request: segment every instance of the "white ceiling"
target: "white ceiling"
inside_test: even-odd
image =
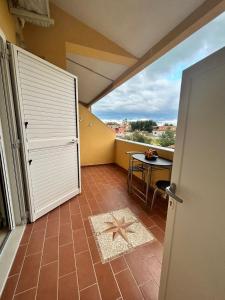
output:
[[[67,70],[74,74],[78,77],[78,88],[79,86],[78,95],[79,101],[87,104],[109,85],[125,71],[128,67],[123,65],[115,64],[108,62],[84,56],[67,53]]]
[[[122,64],[117,64],[89,57],[80,55],[67,53],[66,57],[72,60],[76,63],[81,65],[101,75],[113,80],[117,79],[124,71],[128,69],[128,66],[120,65]]]
[[[107,37],[132,54],[138,57],[143,55],[153,46],[186,17],[206,0],[50,0],[54,3],[68,13],[72,15],[85,23]]]
[[[139,58],[141,57],[167,34],[180,23],[199,6],[206,0],[50,0],[56,5],[68,13],[86,24],[105,36],[130,53]],[[127,66],[116,64],[86,56],[72,54],[67,52],[67,70],[78,77],[79,87],[79,101],[88,104],[90,103],[115,80],[129,68]]]

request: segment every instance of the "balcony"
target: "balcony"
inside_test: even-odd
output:
[[[82,167],[82,177],[83,187],[82,194],[64,204],[32,224],[27,225],[1,299],[5,300],[14,299],[58,299],[97,299],[143,299],[157,299],[160,276],[167,205],[166,200],[158,199],[153,211],[146,210],[138,199],[127,193],[126,173],[117,164],[107,164],[109,165]],[[137,248],[133,251],[105,264],[101,263],[98,251],[88,219],[89,216],[122,208],[129,207],[134,213],[153,234],[155,239],[151,242]],[[117,140],[116,143],[124,143]]]
[[[127,192],[128,151],[145,151],[150,147],[157,150],[160,157],[173,160],[174,150],[160,147],[118,139],[113,131],[91,113],[90,106],[162,56],[202,26],[224,11],[225,0],[207,0],[183,1],[182,5],[176,0],[170,5],[164,1],[134,1],[90,1],[90,6],[79,0],[70,1],[52,0],[50,4],[51,17],[55,20],[55,26],[47,28],[28,23],[18,28],[23,22],[10,13],[7,0],[0,0],[0,7],[0,98],[0,150],[5,149],[4,156],[0,152],[5,171],[10,170],[4,178],[8,193],[2,202],[7,205],[8,239],[4,239],[0,254],[1,271],[0,276],[0,296],[2,300],[68,300],[72,299],[89,300],[133,300],[138,299],[157,300],[159,291],[166,294],[167,273],[163,279],[164,287],[159,289],[163,252],[164,248],[170,254],[170,245],[164,242],[168,202],[159,195],[152,211],[133,194]],[[199,216],[193,208],[189,211],[191,201],[189,200],[186,218],[187,229],[184,225],[183,232],[176,240],[176,244],[182,245],[176,263],[177,270],[170,284],[171,296],[165,297],[162,293],[160,299],[181,299],[180,295],[185,291],[188,300],[188,291],[198,299],[207,297],[198,297],[199,290],[203,294],[208,286],[215,293],[215,288],[211,286],[213,272],[204,277],[205,272],[201,265],[208,266],[210,255],[206,255],[198,270],[196,260],[202,255],[201,239],[195,239],[196,246],[192,244],[193,253],[189,263],[187,252],[194,230],[196,234],[206,233],[202,228],[202,232],[196,230]],[[129,209],[146,231],[152,235],[153,240],[143,243],[132,249],[103,262],[92,226],[89,221],[91,217],[127,208]],[[37,162],[34,174],[40,174],[37,181],[45,187],[35,186],[37,194],[41,189],[41,213],[32,218],[33,208],[28,193],[24,193],[26,184],[31,184],[32,180],[24,175],[20,166],[32,163],[32,159],[21,159],[21,153],[25,152],[29,157],[30,151],[21,151],[25,144],[33,145],[32,150],[46,149],[45,138],[50,140],[51,146],[60,146],[65,159],[57,170],[55,164],[59,156],[41,154],[45,161]],[[25,54],[24,45],[33,59],[48,66],[70,78],[67,83],[65,77],[48,70],[42,66],[34,67],[33,61],[19,56],[24,69],[21,76],[25,81],[19,87],[19,80],[12,79],[19,70],[18,65],[12,70],[14,55],[10,55],[4,50],[17,49]],[[30,118],[28,123],[21,118],[22,110],[18,113],[19,88],[23,85],[26,89],[24,106],[31,110],[27,114]],[[213,223],[218,224],[215,216],[222,212],[222,204],[210,206],[212,201],[208,201],[208,216],[214,215]],[[161,179],[169,180],[168,170],[157,170],[152,177],[152,184]],[[69,146],[76,148],[76,155],[65,155],[62,144],[57,144],[57,138],[61,139]],[[216,236],[210,227],[208,236],[214,236],[217,243],[213,253],[220,254],[217,248],[221,248],[221,232]],[[198,168],[195,183],[209,173],[208,169]],[[225,277],[219,267],[211,264],[207,271],[216,269],[216,279]],[[57,186],[56,197],[62,191],[68,196],[79,194],[71,199],[54,197]],[[199,132],[206,127],[197,120],[195,126]],[[21,131],[30,136],[33,141],[23,140]],[[211,134],[212,139],[223,128],[223,124]],[[26,131],[29,122],[34,124],[31,134]],[[197,203],[202,214],[206,202]],[[165,265],[176,265],[167,260],[173,255],[167,255]],[[76,176],[76,187],[72,176],[66,181],[72,171]],[[189,244],[185,248],[186,236],[187,231],[189,235]],[[35,81],[31,90],[29,82],[31,78]],[[44,186],[50,177],[52,186]],[[211,192],[202,182],[202,190]],[[192,270],[199,271],[199,276],[194,277]],[[153,186],[148,195],[151,202]],[[191,169],[187,182],[192,177],[193,171]],[[49,190],[53,196],[48,203]],[[205,249],[210,244],[204,239]],[[137,175],[135,180],[139,185],[140,179]],[[56,201],[65,203],[57,207]],[[41,88],[46,89],[46,93],[40,93]],[[81,166],[81,192],[80,187],[80,164]],[[55,177],[62,171],[62,178]],[[8,49],[6,40],[12,43]],[[76,86],[77,81],[78,76],[78,99]],[[71,164],[71,159],[76,160],[76,164]],[[45,173],[46,160],[49,164]],[[200,288],[196,293],[196,287],[199,283]],[[29,1],[9,1],[17,3]],[[196,112],[203,110],[204,104]],[[42,146],[35,148],[40,141]],[[215,139],[217,145],[223,144]],[[44,208],[47,213],[42,217]],[[202,131],[202,136],[206,136],[206,132]],[[28,207],[30,215],[28,219],[27,214]],[[195,222],[189,222],[192,216]],[[222,222],[217,228],[223,228]],[[180,290],[177,292],[178,280]],[[208,111],[213,115],[211,107]],[[190,277],[193,281],[189,286]],[[210,130],[215,129],[210,125]],[[170,220],[170,225],[175,224]],[[42,170],[38,169],[41,164]]]
[[[134,195],[127,193],[127,179],[128,157],[125,151],[145,151],[150,145],[116,139],[114,133],[84,107],[80,106],[81,156],[83,166],[81,170],[82,182],[82,193],[35,222],[27,225],[1,299],[36,299],[76,299],[117,299],[157,299],[159,285],[167,210],[167,202],[159,196],[152,211],[148,208]],[[90,224],[87,217],[127,207],[134,213],[154,236],[154,240],[139,247],[132,251],[106,263],[102,264]],[[159,155],[165,158],[172,159],[174,150],[158,148]],[[154,174],[153,181],[168,178],[168,171],[162,170]],[[93,136],[99,138],[99,144],[94,139],[92,145]],[[99,132],[104,135],[104,140],[99,137]],[[90,121],[94,124],[90,130],[89,125]],[[88,142],[88,152],[85,151]],[[150,191],[150,201],[152,196],[152,191]],[[46,294],[49,298],[44,298]]]
[[[128,160],[127,151],[146,151],[151,145],[116,139],[114,132],[82,105],[79,105],[80,130],[82,193],[31,224],[27,225],[4,289],[2,299],[51,299],[93,299],[158,299],[158,294],[162,259],[167,210],[167,201],[159,197],[152,211],[144,205],[138,198],[127,191],[127,176]],[[124,254],[103,264],[101,260],[89,221],[88,217],[116,210],[128,207],[134,214],[154,236],[154,240],[138,247],[129,253]],[[172,160],[174,151],[175,150],[151,146],[157,149],[159,156]],[[152,183],[160,179],[168,179],[168,170],[161,170],[153,173]],[[151,200],[152,194],[152,189],[148,198]]]

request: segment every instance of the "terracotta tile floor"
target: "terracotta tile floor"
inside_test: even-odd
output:
[[[166,213],[167,207],[166,201],[158,201],[153,212],[146,212],[139,200],[127,194],[126,175],[119,167],[112,165],[87,167],[82,169],[82,194],[74,198],[35,222],[27,226],[19,248],[2,296],[1,300],[31,300],[35,299],[48,300],[71,300],[78,299],[85,300],[144,299],[153,300],[157,299],[160,276]],[[152,242],[137,248],[132,252],[105,264],[101,263],[89,223],[88,216],[117,209],[129,207],[153,233],[156,239]]]

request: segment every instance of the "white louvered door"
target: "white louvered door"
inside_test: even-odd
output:
[[[75,76],[15,46],[11,46],[13,61],[15,72],[16,85],[18,97],[17,102],[18,119],[20,124],[25,164],[25,169],[30,210],[30,215],[31,221],[33,221],[71,198],[80,192],[79,148],[78,108],[77,93],[77,80]]]

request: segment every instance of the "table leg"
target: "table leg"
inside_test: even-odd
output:
[[[151,188],[152,177],[152,173],[154,169],[151,165],[149,168],[150,170],[149,181],[149,185]],[[152,200],[151,198],[151,202],[152,204]]]

